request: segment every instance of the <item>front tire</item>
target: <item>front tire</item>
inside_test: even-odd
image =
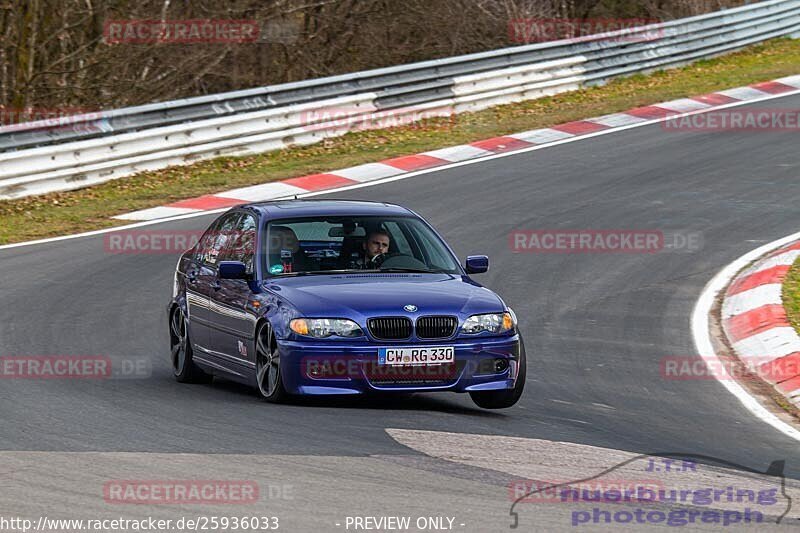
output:
[[[176,307],[172,312],[170,319],[170,340],[171,358],[173,373],[176,380],[181,383],[208,383],[212,380],[212,376],[202,371],[193,361],[193,351],[184,314],[180,307]]]
[[[486,391],[480,391],[470,392],[470,396],[475,404],[482,408],[489,409],[498,409],[511,407],[517,403],[523,392],[526,379],[526,357],[524,343],[520,336],[520,344],[518,376],[513,389]]]
[[[260,328],[256,337],[256,376],[258,391],[263,399],[272,403],[279,403],[284,402],[288,395],[283,385],[281,372],[280,353],[275,337],[268,322]]]

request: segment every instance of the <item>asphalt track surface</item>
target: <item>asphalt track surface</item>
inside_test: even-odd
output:
[[[398,202],[426,216],[461,257],[481,252],[491,256],[491,271],[475,279],[501,294],[517,313],[528,350],[528,384],[519,405],[505,411],[477,409],[466,394],[422,394],[398,400],[314,400],[285,405],[266,405],[248,388],[218,380],[212,385],[187,386],[174,383],[168,361],[166,311],[177,255],[120,255],[106,252],[102,235],[0,251],[0,350],[3,355],[106,355],[114,359],[142,357],[152,360],[152,374],[145,380],[0,380],[0,464],[11,489],[0,497],[5,514],[72,515],[79,509],[110,512],[97,493],[103,479],[154,477],[221,479],[257,476],[294,487],[293,500],[270,502],[268,508],[283,515],[287,530],[338,529],[332,522],[353,514],[457,514],[463,530],[507,529],[509,498],[498,471],[430,458],[392,438],[386,428],[529,438],[533,449],[543,441],[567,442],[634,453],[675,452],[712,456],[763,472],[773,460],[785,460],[787,477],[800,479],[800,444],[754,418],[716,381],[673,381],[660,376],[661,358],[694,354],[689,317],[702,288],[720,268],[755,247],[797,231],[800,218],[800,142],[793,132],[672,132],[657,124],[324,197]],[[569,254],[511,253],[508,234],[519,229],[608,229],[701,232],[702,249],[651,254]],[[569,523],[538,509],[526,517],[528,529],[569,529]],[[212,215],[148,226],[157,231],[204,229]],[[800,95],[749,106],[799,109]],[[513,465],[517,459],[498,446],[496,454]],[[605,452],[595,452],[598,466]],[[539,456],[518,461],[545,461]]]

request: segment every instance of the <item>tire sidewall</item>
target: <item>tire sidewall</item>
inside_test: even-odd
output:
[[[256,335],[256,363],[255,384],[259,397],[268,402],[275,403],[283,401],[287,395],[283,383],[283,363],[281,359],[277,376],[278,383],[271,395],[265,395],[261,387],[258,376],[261,355],[258,351],[258,339],[263,335],[266,329],[268,336],[268,347],[270,350],[273,341],[277,342],[274,335],[274,332],[269,322],[266,322],[258,328]],[[276,349],[280,350],[277,346]]]
[[[174,377],[179,381],[186,380],[188,377],[187,372],[189,359],[191,352],[191,342],[190,340],[188,326],[186,322],[185,314],[180,306],[176,306],[169,318],[170,333],[171,341],[173,340],[172,326],[175,315],[179,314],[183,323],[185,337],[183,350],[185,351],[182,368],[179,370],[175,368],[175,363],[171,360],[171,365]]]

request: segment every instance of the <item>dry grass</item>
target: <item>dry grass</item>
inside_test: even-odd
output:
[[[114,215],[233,188],[328,171],[387,158],[470,142],[495,136],[553,125],[686,96],[696,95],[800,73],[800,40],[779,39],[719,58],[699,62],[687,67],[617,80],[607,85],[456,116],[450,119],[431,119],[415,125],[384,130],[359,131],[314,145],[245,157],[215,159],[188,166],[148,172],[81,190],[0,202],[0,243],[10,243],[119,225],[125,222],[108,218]]]

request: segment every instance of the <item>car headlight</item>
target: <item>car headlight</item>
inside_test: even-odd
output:
[[[470,316],[465,322],[462,328],[462,332],[468,334],[476,334],[486,331],[495,334],[508,332],[514,328],[515,322],[511,313],[507,312],[498,313],[475,315]]]
[[[363,335],[361,328],[354,321],[346,319],[325,318],[310,319],[306,318],[293,319],[290,323],[290,329],[294,332],[300,335],[310,336],[316,338],[325,338],[336,335],[342,337],[357,337]]]

